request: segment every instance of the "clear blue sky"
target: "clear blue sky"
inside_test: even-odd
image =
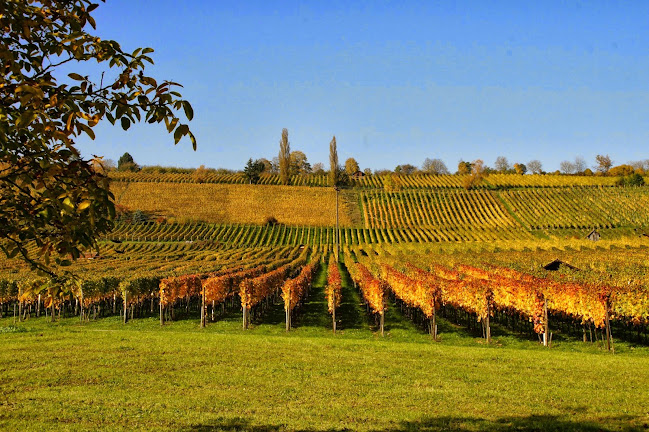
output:
[[[593,166],[595,154],[609,154],[616,164],[649,157],[649,1],[466,1],[462,2],[338,1],[232,1],[110,0],[94,11],[101,38],[118,40],[127,51],[146,45],[155,49],[152,76],[183,83],[183,95],[194,105],[195,117],[190,125],[198,140],[198,150],[193,152],[187,139],[176,146],[160,125],[139,125],[126,132],[106,124],[98,127],[96,141],[79,140],[84,155],[97,154],[116,160],[128,150],[140,165],[201,166],[241,169],[249,158],[276,157],[282,128],[287,127],[292,149],[305,152],[311,163],[328,161],[328,143],[335,134],[341,161],[354,156],[363,168],[392,168],[405,162],[419,166],[426,157],[442,158],[453,172],[459,160],[483,159],[490,166],[500,154],[513,163],[539,159],[546,170],[557,170],[560,162],[582,156]]]

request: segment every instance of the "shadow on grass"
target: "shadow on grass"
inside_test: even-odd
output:
[[[367,329],[370,325],[368,316],[363,308],[359,292],[354,287],[350,276],[346,268],[343,264],[339,264],[341,278],[342,292],[342,299],[339,308],[337,309],[338,329],[342,330],[353,329]]]
[[[331,329],[332,325],[331,317],[328,312],[327,303],[325,295],[325,289],[327,282],[327,269],[325,264],[321,264],[319,269],[314,278],[314,281],[303,306],[298,312],[298,314],[294,321],[295,327],[314,327],[327,329]]]
[[[595,432],[618,431],[632,432],[646,431],[649,426],[635,417],[625,416],[602,419],[601,422],[587,422],[573,421],[564,417],[548,415],[534,415],[525,417],[506,417],[494,420],[474,417],[448,417],[426,418],[421,420],[409,422],[403,422],[393,428],[381,429],[370,429],[374,432],[439,431],[454,431],[465,432],[474,431],[501,432],[513,430],[520,431],[574,431]],[[188,427],[180,429],[180,432],[213,432],[220,431],[229,432],[240,431],[263,432],[296,431],[303,432],[338,432],[354,430],[346,428],[322,428],[292,429],[282,425],[256,425],[246,420],[238,419],[218,420],[205,424],[192,425]]]

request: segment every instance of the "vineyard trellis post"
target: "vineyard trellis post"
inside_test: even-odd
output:
[[[544,327],[543,341],[543,345],[547,347],[549,346],[549,329],[548,314],[547,303],[547,299],[544,295],[543,313]]]
[[[614,352],[614,350],[611,331],[610,324],[610,311],[609,313],[610,307],[609,300],[607,297],[605,304],[606,311],[605,312],[606,337],[607,339],[607,350],[610,351]]]
[[[22,320],[23,305],[22,294],[23,294],[21,285],[20,287],[19,285],[18,300],[19,300],[18,311],[18,321],[21,322]]]
[[[289,292],[289,297],[287,301],[287,304],[285,309],[286,319],[286,330],[287,332],[290,331],[291,323],[291,318],[290,305],[291,307],[290,298],[290,294]]]
[[[161,326],[164,325],[164,307],[163,303],[164,293],[164,289],[161,290],[159,305],[160,320],[160,324]]]
[[[128,319],[127,300],[127,292],[125,288],[124,287],[123,296],[123,309],[124,313],[123,318],[123,323],[126,324]]]
[[[201,328],[205,328],[206,324],[206,312],[205,291],[205,286],[206,285],[202,284],[201,303]]]
[[[489,303],[487,303],[487,312],[485,322],[486,329],[485,327],[486,336],[486,340],[487,344],[491,344],[491,338],[490,317],[491,309]]]

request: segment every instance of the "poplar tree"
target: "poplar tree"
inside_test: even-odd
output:
[[[290,175],[289,173],[290,169],[290,144],[288,140],[288,131],[285,127],[282,131],[282,136],[280,142],[279,141],[280,147],[278,158],[279,162],[280,180],[283,185],[289,185]]]
[[[330,182],[331,186],[337,186],[339,178],[339,165],[338,160],[336,139],[334,135],[330,143],[330,151],[329,155],[330,165]]]

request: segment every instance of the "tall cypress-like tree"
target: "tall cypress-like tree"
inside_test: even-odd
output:
[[[330,182],[331,186],[338,186],[339,172],[338,174],[339,167],[337,151],[337,145],[335,136],[334,136],[330,143],[330,152],[329,156],[330,162]]]
[[[290,144],[288,140],[288,131],[285,127],[282,131],[282,137],[279,143],[280,145],[280,149],[278,157],[279,161],[280,180],[283,185],[288,185],[290,177],[289,178],[290,162]]]

